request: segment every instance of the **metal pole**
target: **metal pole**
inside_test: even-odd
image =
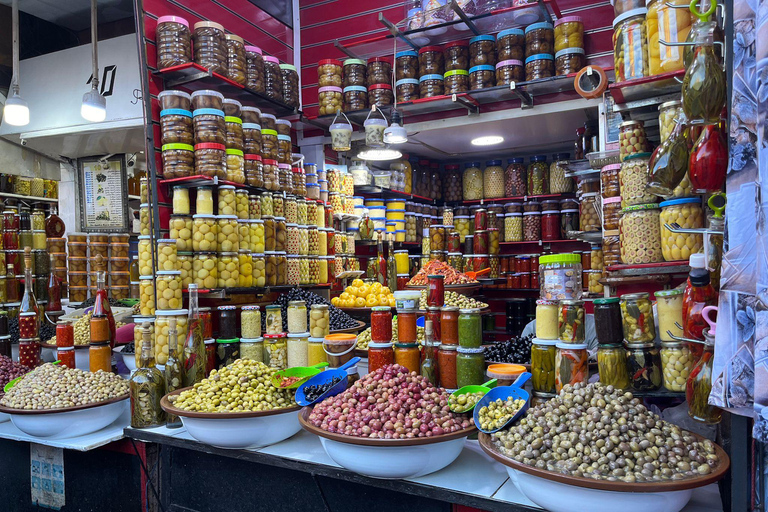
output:
[[[18,95],[19,89],[19,21],[18,0],[13,0],[12,5],[12,70],[11,93],[9,96],[14,92]]]
[[[92,50],[92,88],[98,91],[98,86],[99,82],[98,77],[98,66],[97,43],[97,0],[91,0],[91,28]]]

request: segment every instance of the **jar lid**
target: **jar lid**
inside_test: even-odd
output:
[[[662,208],[669,206],[677,205],[682,204],[686,204],[701,203],[701,199],[697,197],[692,197],[688,198],[683,198],[664,201],[658,205]]]
[[[684,293],[683,289],[677,288],[673,288],[675,289],[664,290],[658,291],[654,293],[655,297],[670,297],[679,295]]]
[[[458,311],[462,314],[479,314],[480,310],[480,308],[463,308]]]
[[[532,163],[535,162],[545,162],[546,160],[546,155],[533,155],[530,160]],[[548,54],[549,58],[552,58],[552,56]]]
[[[233,338],[229,339],[216,339],[216,343],[219,344],[225,344],[238,343],[242,340],[239,338]]]
[[[614,197],[604,198],[603,200],[603,204],[619,203],[622,200],[621,196],[616,196]]]
[[[343,65],[345,66],[350,65],[364,65],[366,64],[364,60],[360,59],[352,58],[348,58],[343,61]]]
[[[569,343],[558,341],[556,344],[556,348],[563,350],[586,350],[589,346],[585,343],[579,343],[577,344],[573,343]]]
[[[502,162],[501,160],[488,160],[490,161],[486,161],[486,166],[499,166],[503,163]]]
[[[678,107],[682,105],[681,100],[672,100],[663,103],[659,105],[658,110],[662,110],[673,107]]]
[[[439,346],[439,350],[450,351],[456,351],[458,347],[455,345],[442,344],[440,345]]]
[[[583,48],[577,47],[569,47],[571,48],[566,48],[559,51],[555,53],[555,58],[558,58],[564,55],[575,54],[585,54],[585,50]]]
[[[620,123],[619,127],[636,126],[644,126],[643,122],[639,120],[628,120],[621,123]]]
[[[197,30],[199,28],[215,28],[221,30],[223,33],[224,29],[225,28],[221,25],[217,23],[209,21],[202,21],[194,24],[194,30]]]
[[[525,33],[523,29],[513,28],[509,29],[503,30],[497,34],[497,38],[500,39],[504,37],[512,35],[523,36],[524,34]]]
[[[264,337],[258,337],[256,338],[241,338],[239,339],[240,343],[259,343],[263,342]],[[230,342],[227,340],[223,340],[225,341],[220,341],[223,342]]]
[[[342,62],[336,59],[323,59],[318,62],[318,66],[327,65],[331,65],[342,66]]]
[[[553,30],[553,27],[554,28],[552,24],[548,22],[537,22],[539,23],[534,23],[526,27],[525,31],[525,35],[534,30],[544,29],[547,30]]]
[[[620,298],[622,300],[635,300],[648,299],[649,295],[649,293],[645,292],[638,292],[640,293],[635,293],[625,294],[621,295]]]
[[[392,57],[390,56],[380,56],[378,57],[373,57],[369,58],[367,62],[370,64],[370,63],[377,62],[385,62],[390,64],[391,66],[392,62]]]
[[[212,143],[201,143],[194,146],[194,150],[210,149],[214,149],[224,151],[226,150],[226,146],[224,144]]]
[[[267,340],[272,340],[276,341],[280,338],[284,338],[286,337],[286,333],[284,332],[280,332],[282,333],[272,334],[265,334],[263,337]]]
[[[554,60],[554,58],[552,54],[536,54],[530,56],[525,59],[525,63],[527,66],[527,64],[536,60]]]
[[[201,218],[206,219],[215,219],[216,217],[216,215],[210,214],[196,214],[192,216],[194,220],[195,219]],[[148,234],[147,237],[149,238]]]
[[[506,212],[505,217],[511,217],[522,216],[522,212],[513,212],[511,213],[507,213]]]
[[[244,45],[244,42],[243,38],[234,34],[226,34],[224,39],[234,41]]]
[[[188,315],[188,309],[180,309],[178,310],[156,310],[155,315],[158,316],[184,316]]]
[[[599,305],[614,304],[619,302],[619,298],[615,297],[611,297],[607,298],[603,298],[595,299],[593,302],[594,304]]]
[[[414,85],[419,83],[419,79],[407,78],[402,78],[404,79],[397,80],[395,84],[396,87],[402,85]],[[365,90],[365,88],[360,86],[358,86],[360,90]],[[345,92],[346,90],[348,88],[345,88]]]
[[[213,96],[219,98],[223,102],[224,98],[223,94],[217,91],[213,90],[198,90],[191,93],[190,97],[193,99],[199,96]]]
[[[417,57],[418,53],[416,51],[410,50],[406,50],[408,51],[402,51],[395,54],[396,59],[397,58],[404,57]]]
[[[650,210],[659,209],[659,205],[654,203],[652,204],[645,204],[628,206],[623,209],[621,213],[626,213],[640,211],[645,211]]]
[[[277,160],[269,159],[264,159],[263,161],[264,165],[269,165],[276,166],[278,165],[278,161]]]
[[[226,154],[229,155],[243,156],[244,155],[243,151],[238,149],[232,148],[227,148],[225,151]],[[246,191],[242,191],[246,193],[248,192]]]
[[[181,24],[189,28],[189,22],[184,18],[177,16],[168,15],[164,16],[158,17],[157,24],[172,22]]]
[[[343,92],[341,87],[333,86],[323,86],[325,87],[320,87],[318,90],[319,93],[328,92],[335,92],[339,93]]]
[[[539,264],[556,263],[561,263],[565,264],[572,263],[581,263],[581,259],[580,255],[576,254],[563,254],[543,255],[539,257]]]
[[[541,212],[537,212],[529,211],[527,212],[523,212],[523,216],[540,215],[541,215]]]
[[[525,366],[517,364],[505,363],[490,364],[487,369],[487,373],[488,377],[501,378],[520,375],[522,373],[526,371]]]
[[[246,52],[250,52],[255,53],[259,55],[263,55],[263,51],[259,47],[251,45],[246,45],[245,48]]]
[[[179,143],[168,143],[170,144],[165,144],[161,146],[161,151],[172,150],[181,150],[192,151],[196,148],[191,145]]]
[[[624,345],[628,348],[636,349],[639,348],[652,348],[654,347],[654,343],[653,341],[643,342],[636,342],[630,343],[629,341],[625,340],[624,341]]]
[[[377,306],[370,308],[375,312],[389,312],[391,311],[391,307],[387,306]]]
[[[374,84],[368,87],[368,90],[376,90],[380,89],[391,90],[392,86],[388,84],[384,84],[378,83],[380,84]]]
[[[244,157],[245,160],[248,160],[261,161],[262,159],[261,155],[255,154],[245,154]]]
[[[616,163],[614,164],[610,164],[606,165],[601,168],[601,172],[606,171],[618,170],[622,167],[620,163]]]
[[[466,70],[462,69],[453,69],[455,70],[450,70],[444,73],[443,77],[448,78],[452,76],[460,75],[465,76],[469,74],[470,73]],[[446,169],[448,169],[448,166],[446,166]]]
[[[279,64],[279,59],[273,56],[272,56],[267,55],[263,57],[264,61],[276,64]]]
[[[511,59],[512,60],[507,60],[501,61],[496,64],[496,69],[499,69],[506,66],[523,66],[523,62],[519,60]],[[520,162],[518,163],[522,163],[523,158],[519,158]],[[514,160],[516,159],[511,159]],[[517,163],[519,162],[514,162]]]
[[[491,71],[495,70],[494,66],[490,65],[479,65],[472,67],[468,70],[470,74],[475,72],[482,71]]]
[[[621,14],[614,19],[613,24],[614,29],[616,29],[617,25],[626,20],[633,17],[640,16],[644,16],[648,13],[648,9],[644,7],[632,9]]]
[[[461,354],[482,354],[484,350],[481,346],[481,348],[467,348],[460,346],[457,347],[457,352]]]
[[[434,46],[425,46],[419,49],[418,54],[421,55],[422,53],[431,52],[441,52],[442,48],[441,47],[437,45],[432,45]]]
[[[583,23],[582,18],[579,16],[567,16],[565,17],[559,18],[559,19],[555,21],[554,26],[555,27],[559,26],[560,24],[572,22],[579,23]]]
[[[286,336],[289,338],[308,338],[310,333],[308,332],[304,332],[302,333],[290,333]]]
[[[469,40],[469,44],[472,44],[476,42],[483,41],[495,41],[495,37],[492,35],[479,35],[474,37]]]
[[[419,79],[419,83],[429,80],[438,80],[442,81],[443,79],[443,75],[439,74],[429,74],[425,75],[422,75]]]
[[[469,42],[468,40],[459,40],[455,41],[452,41],[444,44],[443,47],[444,50],[450,48],[460,46],[468,46]]]

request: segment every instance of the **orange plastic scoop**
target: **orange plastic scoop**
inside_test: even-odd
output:
[[[478,276],[481,276],[486,274],[490,272],[490,268],[487,268],[476,272],[474,271],[468,271],[464,273],[471,279],[475,279],[476,280]]]

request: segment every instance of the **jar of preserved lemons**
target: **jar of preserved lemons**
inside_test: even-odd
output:
[[[158,247],[158,264],[157,266],[159,271],[169,271],[176,270],[177,258],[177,254],[176,239],[161,239],[157,241]]]
[[[483,174],[480,168],[480,162],[472,162],[465,165],[465,169],[463,177],[463,196],[464,200],[474,200],[483,199]]]
[[[192,263],[193,257],[192,252],[179,252],[177,258],[177,268],[180,272],[182,287],[186,289],[193,281]]]
[[[156,364],[163,365],[167,362],[169,352],[168,348],[170,324],[170,318],[176,319],[177,341],[176,354],[182,354],[187,332],[187,326],[188,310],[184,309],[178,310],[159,310],[156,312],[155,327],[155,360]]]
[[[138,237],[139,272],[139,276],[153,276],[153,249],[150,236],[146,235],[142,235]]]
[[[204,214],[213,215],[213,196],[211,187],[198,187],[196,190],[196,214]]]
[[[252,256],[253,280],[253,286],[258,287],[265,287],[267,283],[266,276],[266,263],[265,254],[261,253],[253,253]]]
[[[614,48],[614,63],[616,80],[620,82],[649,76],[648,39],[647,40],[646,8],[637,8],[626,12],[616,17],[613,24],[614,30],[613,38]]]
[[[158,271],[155,282],[156,300],[156,310],[172,310],[179,309],[182,304],[182,287],[180,271],[172,270],[174,271]]]
[[[140,311],[141,315],[146,316],[151,316],[155,314],[155,309],[154,280],[154,276],[150,275],[143,275],[139,277],[139,283],[140,293],[139,297]]]
[[[250,247],[252,252],[261,253],[265,250],[265,244],[264,221],[261,219],[254,219],[249,223],[250,239]]]
[[[245,250],[249,252],[253,249],[251,248],[250,233],[250,220],[238,220],[237,223],[238,238],[240,250]]]
[[[239,237],[237,225],[237,215],[218,215],[217,220],[218,229],[217,242],[218,250],[223,253],[228,252],[235,252],[239,250]]]
[[[192,238],[193,220],[191,215],[171,215],[169,222],[169,237],[176,240],[176,246],[179,251],[190,251],[193,249],[192,244]]]
[[[239,280],[239,261],[238,254],[234,252],[223,252],[219,254],[218,261],[218,275],[217,286],[220,288],[233,288],[238,286]]]
[[[692,24],[692,16],[688,7],[689,3],[684,0],[652,0],[647,5],[648,11],[646,17],[649,59],[649,73],[653,75],[680,70],[684,68],[683,56],[686,47],[678,44],[687,40]]]
[[[683,229],[701,229],[705,227],[705,216],[701,207],[701,200],[697,198],[683,198],[660,202],[661,212],[660,217],[661,245],[662,253],[665,261],[678,261],[683,260],[688,261],[690,255],[703,250],[703,234],[674,233],[665,227],[665,224],[672,224],[676,223]]]
[[[235,199],[236,197],[236,214],[239,219],[249,219],[249,206],[248,191],[241,189],[236,191]]]
[[[216,252],[196,252],[193,257],[193,282],[201,289],[213,289],[217,287],[218,283],[218,260]]]
[[[274,216],[273,200],[271,192],[263,192],[260,197],[261,215],[262,217],[267,216]]]
[[[253,287],[253,267],[251,254],[249,251],[241,249],[238,254],[239,268],[238,287]]]
[[[231,185],[223,185],[218,187],[218,215],[236,215],[236,198],[235,187]]]

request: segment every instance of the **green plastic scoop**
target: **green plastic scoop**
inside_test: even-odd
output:
[[[15,378],[10,381],[4,386],[3,391],[6,393],[19,381],[26,376],[26,374],[19,377]],[[60,363],[62,361],[58,360],[57,360],[52,363],[52,364],[56,365]]]
[[[451,394],[451,396],[458,397],[458,396],[473,393],[481,393],[485,394],[489,392],[491,388],[495,387],[497,381],[496,379],[492,379],[481,385],[469,385],[461,387]],[[452,410],[452,412],[463,413],[471,411],[475,406],[477,402],[466,405],[465,409]]]
[[[274,386],[281,389],[295,389],[312,377],[321,372],[323,368],[328,366],[328,362],[323,362],[309,367],[294,367],[279,371],[273,374],[271,381]],[[297,378],[287,385],[281,385],[286,378],[293,378],[291,377]]]

